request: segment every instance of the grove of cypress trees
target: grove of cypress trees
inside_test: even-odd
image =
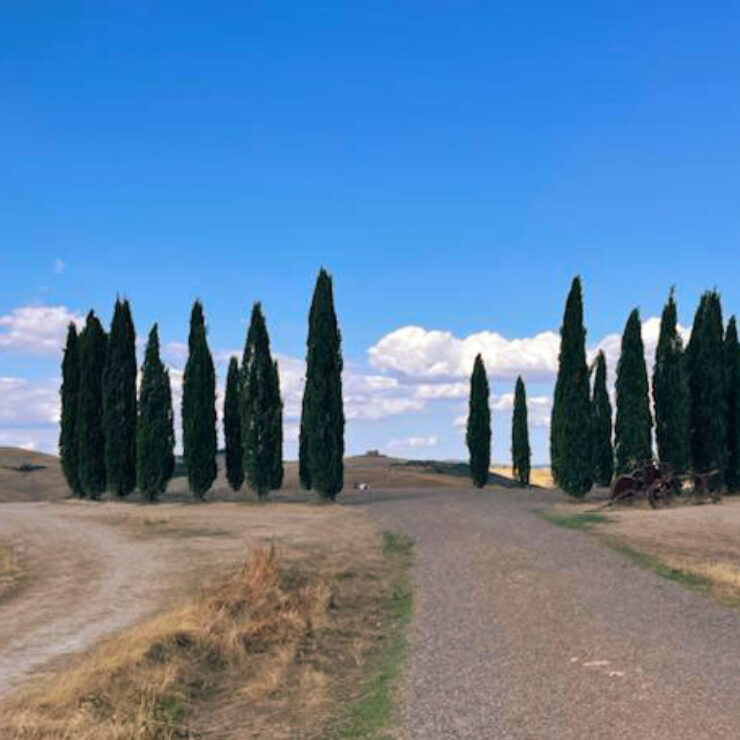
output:
[[[683,342],[678,331],[677,308],[672,288],[662,313],[659,338],[656,350],[652,389],[654,405],[657,448],[660,461],[667,463],[678,473],[684,472],[689,466],[689,403]]]
[[[213,360],[207,342],[205,321],[201,302],[196,300],[191,311],[190,328],[188,344],[189,354],[184,373],[182,407],[183,443],[184,458],[187,468],[189,487],[195,497],[202,500],[210,488],[217,475],[216,453],[217,449],[216,414],[215,404],[216,384]]]
[[[62,364],[61,409],[59,448],[61,467],[68,485],[74,495],[79,496],[83,494],[80,484],[78,466],[78,444],[77,419],[79,404],[80,364],[78,335],[75,325],[72,321],[69,325]]]
[[[244,454],[244,469],[248,483],[261,499],[274,487],[279,474],[279,484],[282,484],[282,406],[275,366],[271,356],[269,338],[260,303],[254,303],[244,355],[247,365],[243,368],[242,435]]]
[[[103,376],[103,408],[106,472],[108,489],[120,496],[128,495],[136,487],[136,383],[137,371],[135,330],[128,301],[117,299],[115,305],[108,342],[107,358]]]
[[[466,441],[469,452],[469,461],[472,481],[476,487],[481,488],[485,486],[489,477],[491,449],[491,418],[489,402],[489,385],[482,357],[479,353],[475,359],[470,382],[469,410],[466,435]]]
[[[630,472],[638,462],[652,459],[652,442],[651,438],[652,420],[650,409],[648,379],[641,333],[641,324],[639,311],[635,308],[630,314],[623,333],[616,382],[616,400],[615,445],[616,467],[618,473]]]
[[[697,472],[719,471],[720,475],[724,474],[727,457],[727,420],[724,347],[724,334],[720,298],[716,290],[703,294],[696,314],[686,353],[687,359],[690,406],[689,438],[692,469]]]
[[[603,351],[599,351],[596,360],[594,384],[591,409],[592,445],[593,475],[594,481],[600,486],[605,487],[610,485],[614,470],[614,454],[612,440],[612,409],[607,386],[607,372],[606,359]]]
[[[96,499],[103,493],[106,487],[105,452],[105,444],[103,420],[103,373],[106,361],[107,341],[106,333],[94,312],[90,311],[87,316],[85,326],[79,337],[80,361],[80,378],[77,420],[77,451],[80,488],[85,496]]]
[[[512,461],[513,477],[522,485],[529,485],[531,463],[531,454],[528,431],[528,420],[526,394],[525,385],[520,375],[516,380],[512,425]]]
[[[229,484],[234,491],[239,491],[244,481],[243,454],[240,402],[240,377],[237,357],[232,357],[229,362],[225,395],[223,420],[224,428],[226,477]]]
[[[740,349],[735,315],[729,321],[725,337],[725,370],[727,417],[727,459],[725,479],[728,490],[733,491],[740,489]]]
[[[137,419],[136,461],[137,484],[141,493],[150,501],[154,501],[165,491],[174,471],[175,462],[174,453],[175,440],[171,391],[169,373],[160,358],[158,331],[156,323],[150,331],[143,365]]]
[[[581,280],[575,276],[566,303],[561,331],[558,374],[555,387],[551,423],[550,450],[553,476],[558,485],[567,493],[574,496],[583,496],[590,490],[592,483],[592,465],[590,380],[585,347],[586,333],[583,323],[583,309]]]
[[[300,433],[300,457],[299,466],[302,484],[316,490],[323,499],[334,500],[343,487],[344,427],[345,423],[342,395],[342,376],[343,362],[341,348],[341,337],[334,306],[332,280],[329,274],[322,268],[318,277],[309,316],[309,331],[307,343],[307,363]]]

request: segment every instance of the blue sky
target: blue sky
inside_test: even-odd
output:
[[[464,378],[472,350],[483,349],[493,376],[496,460],[509,456],[507,394],[520,370],[539,405],[532,431],[536,460],[547,460],[546,407],[552,384],[552,336],[560,322],[563,300],[573,274],[583,275],[590,346],[611,342],[635,304],[646,318],[658,315],[670,285],[677,285],[682,324],[688,325],[701,290],[719,286],[727,315],[740,309],[737,262],[740,252],[740,109],[738,3],[482,3],[470,2],[316,3],[4,2],[0,15],[0,441],[54,449],[59,330],[68,319],[93,307],[107,319],[117,292],[130,297],[140,335],[158,320],[174,372],[193,297],[204,299],[212,347],[220,358],[241,347],[250,302],[263,300],[275,351],[283,358],[287,407],[299,397],[308,300],[320,264],[333,272],[348,367],[348,447],[353,453],[372,446],[410,456],[463,457]],[[490,332],[520,343],[502,345]]]

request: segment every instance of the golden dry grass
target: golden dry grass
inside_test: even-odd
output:
[[[281,569],[273,549],[256,549],[247,565],[212,590],[105,643],[79,666],[67,671],[58,679],[26,692],[4,707],[0,715],[0,737],[25,740],[74,738],[80,740],[169,739],[189,737],[191,706],[195,693],[202,699],[228,682],[231,690],[254,702],[273,694],[283,683],[306,636],[323,625],[332,593],[331,585],[322,579],[302,578]],[[304,672],[302,677],[305,693],[315,700],[321,693],[321,679]]]
[[[19,578],[19,569],[17,564],[14,550],[11,546],[0,544],[0,599],[9,594],[15,587]]]
[[[547,488],[554,488],[554,482],[552,478],[551,469],[548,467],[536,467],[531,469],[530,474],[530,482],[531,484]],[[513,480],[512,470],[511,466],[492,466],[491,472]]]
[[[599,513],[604,514],[607,521],[593,523],[590,529],[618,546],[623,546],[647,555],[670,569],[693,576],[710,584],[711,595],[724,603],[740,605],[740,499],[728,496],[719,505],[687,505],[658,510],[646,507],[601,509]],[[555,508],[562,514],[576,514],[593,510],[593,504],[565,504]]]

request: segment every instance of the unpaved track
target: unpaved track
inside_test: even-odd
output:
[[[156,547],[145,542],[128,539],[118,530],[93,521],[81,521],[73,518],[74,507],[36,503],[3,505],[0,520],[0,539],[13,544],[26,580],[17,596],[0,601],[0,697],[32,676],[39,676],[52,669],[54,660],[79,651],[101,638],[128,625],[158,606],[166,588],[161,577],[163,564]]]
[[[400,693],[399,736],[410,740],[515,738],[552,739],[740,739],[740,611],[719,605],[627,562],[623,557],[580,532],[558,528],[531,511],[557,497],[553,494],[487,489],[481,493],[468,490],[371,493],[356,503],[383,526],[407,532],[416,541],[416,592],[406,673]]]

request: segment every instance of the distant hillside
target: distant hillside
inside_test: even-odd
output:
[[[366,483],[373,489],[388,489],[430,487],[460,487],[468,484],[469,469],[466,463],[431,460],[404,460],[374,453],[345,458],[345,492],[349,493],[361,483]],[[0,446],[0,502],[61,499],[69,495],[57,456]],[[191,500],[187,489],[186,468],[179,458],[175,478],[171,481],[165,500]],[[210,496],[224,500],[244,498],[245,489],[236,495],[228,486],[223,473],[223,453],[218,454],[219,475]],[[285,477],[282,494],[295,495],[301,491],[298,479],[298,466],[296,461],[286,461],[285,466]],[[490,484],[509,488],[515,485],[511,478],[492,472]]]

